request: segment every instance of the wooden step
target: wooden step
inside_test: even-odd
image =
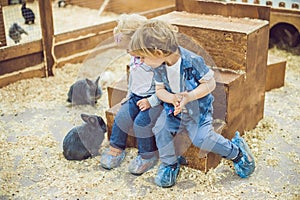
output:
[[[124,79],[120,81],[110,85],[107,88],[108,95],[108,99],[109,107],[112,108],[112,107],[120,102],[121,102],[122,99],[126,97],[128,89],[128,85],[127,80]]]
[[[284,86],[285,75],[286,65],[286,59],[275,56],[269,53],[268,55],[268,59],[266,75],[266,83],[265,87],[266,91],[270,91],[270,90]]]

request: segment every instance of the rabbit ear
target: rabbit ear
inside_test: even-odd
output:
[[[89,118],[90,116],[86,114],[81,114],[81,117],[84,122],[89,123]]]
[[[107,127],[105,122],[104,121],[102,117],[98,116],[97,119],[98,119],[98,123],[99,123],[103,131],[106,132],[107,131]]]
[[[91,124],[95,126],[96,124],[97,126],[98,121],[96,117],[94,116],[90,116],[89,119],[89,124]]]
[[[93,80],[92,82],[91,80],[87,78],[85,79],[88,85],[90,86],[94,86]]]
[[[100,76],[98,76],[95,82],[95,83],[97,87],[100,79]]]

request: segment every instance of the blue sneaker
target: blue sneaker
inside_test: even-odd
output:
[[[188,165],[188,162],[184,156],[178,156],[177,159],[180,165]]]
[[[177,176],[178,176],[180,170],[180,166],[179,163],[176,163],[172,165],[166,165],[162,163],[159,167],[157,177],[156,175],[155,182],[158,186],[166,188],[175,185]]]
[[[144,159],[140,156],[142,155],[138,155],[135,159],[131,161],[128,168],[129,172],[133,174],[134,175],[141,175],[152,168],[157,164],[158,160],[157,156],[153,156],[152,158],[148,159]]]
[[[125,150],[119,150],[115,148],[111,147],[109,149],[108,147],[102,155],[100,161],[101,166],[106,169],[110,169],[118,167],[124,159],[126,154]]]
[[[242,178],[246,178],[248,177],[254,172],[255,168],[255,163],[254,158],[247,144],[244,140],[244,139],[240,137],[240,133],[238,132],[236,132],[236,134],[234,138],[232,139],[232,143],[239,147],[240,151],[240,152],[237,158],[233,160],[234,167],[237,174]]]

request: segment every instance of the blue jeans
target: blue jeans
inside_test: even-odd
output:
[[[215,153],[227,159],[232,159],[237,156],[239,151],[237,146],[227,139],[218,133],[214,132],[212,124],[212,115],[208,114],[205,119],[201,124],[196,123],[187,113],[181,113],[179,117],[172,115],[168,115],[163,111],[161,115],[158,119],[157,123],[153,129],[156,138],[156,142],[159,152],[160,160],[164,163],[168,165],[173,164],[177,162],[176,148],[174,145],[174,141],[177,134],[182,134],[185,130],[188,134],[188,136],[194,145],[202,150]]]
[[[157,148],[154,135],[152,129],[155,123],[163,108],[162,104],[148,109],[144,111],[140,111],[139,107],[135,104],[140,100],[146,97],[142,97],[132,94],[131,95],[130,99],[123,103],[120,109],[116,115],[112,129],[112,133],[110,139],[110,145],[116,148],[123,150],[125,149],[126,145],[127,138],[130,131],[132,128],[137,141],[138,151],[141,156],[146,159],[151,157],[157,152]]]

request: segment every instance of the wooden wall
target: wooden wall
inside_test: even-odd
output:
[[[270,18],[270,10],[268,6],[241,4],[242,3],[230,2],[209,1],[197,0],[176,0],[176,7],[177,11],[186,11],[186,12],[202,14],[221,15],[227,17],[231,16],[241,18],[247,17],[265,20],[269,20]]]

